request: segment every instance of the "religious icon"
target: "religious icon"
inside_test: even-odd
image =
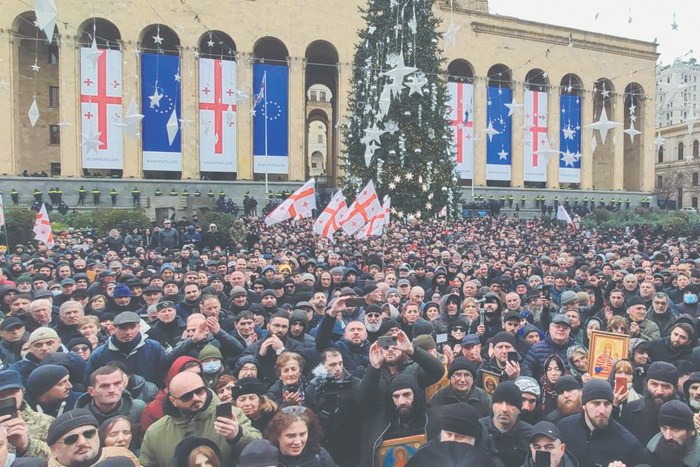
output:
[[[421,434],[407,437],[388,440],[382,442],[377,452],[378,458],[378,465],[382,467],[405,467],[410,459],[421,446],[426,442],[426,436]]]
[[[607,380],[615,364],[619,359],[624,358],[628,355],[629,336],[618,334],[599,331],[592,331],[590,342],[589,373],[591,377]]]
[[[492,396],[500,382],[500,375],[495,373],[484,370],[482,370],[482,381],[483,389],[490,395]]]

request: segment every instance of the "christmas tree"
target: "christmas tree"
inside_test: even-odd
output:
[[[446,112],[446,74],[443,68],[445,60],[439,47],[441,36],[437,29],[441,21],[431,11],[435,0],[370,0],[367,8],[361,10],[368,26],[359,33],[360,40],[355,52],[351,95],[348,99],[352,113],[345,138],[343,191],[349,199],[370,180],[374,180],[380,198],[388,194],[392,201],[392,211],[399,217],[418,218],[436,215],[445,205],[450,216],[457,215],[460,197],[455,170],[455,158],[450,142],[452,134]]]

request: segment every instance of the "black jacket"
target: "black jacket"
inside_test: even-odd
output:
[[[512,429],[507,432],[500,431],[493,423],[493,419],[490,415],[478,420],[482,428],[482,434],[477,446],[487,452],[497,465],[508,467],[519,467],[526,459],[529,448],[529,443],[532,429],[532,425],[520,420],[517,423]]]
[[[658,407],[645,407],[646,404],[655,404],[644,396],[643,398],[627,403],[624,406],[618,422],[634,435],[640,442],[645,447],[648,443],[660,430],[658,422]]]
[[[254,355],[259,362],[263,374],[258,374],[258,379],[268,384],[273,383],[277,378],[275,367],[278,355],[274,349],[270,346],[264,356],[261,356],[259,352],[264,339],[257,342],[257,343],[249,347],[244,351],[243,355]],[[301,343],[286,336],[282,339],[284,346],[284,350],[297,353],[306,359],[305,351]]]
[[[693,350],[691,342],[682,347],[676,348],[672,347],[669,336],[659,339],[655,340],[650,343],[649,351],[649,355],[651,362],[662,361],[673,363],[678,360],[689,360]]]

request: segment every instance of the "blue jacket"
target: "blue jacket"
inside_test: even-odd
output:
[[[129,372],[137,374],[145,379],[158,385],[162,383],[162,376],[167,369],[165,363],[166,356],[163,348],[158,342],[148,339],[141,338],[141,341],[128,356],[115,346],[113,342],[114,335],[106,343],[99,347],[92,353],[88,362],[88,367],[86,373],[86,378],[89,378],[92,372],[112,361],[117,361],[124,362]]]
[[[541,377],[545,372],[544,364],[547,358],[551,355],[559,355],[568,367],[568,361],[567,352],[568,348],[576,343],[574,338],[570,337],[565,344],[561,345],[553,341],[548,332],[545,339],[531,346],[524,359],[524,363],[529,369],[533,377],[539,381]]]
[[[16,362],[9,367],[9,369],[19,372],[23,383],[26,388],[27,382],[30,373],[39,366],[39,361],[32,353],[28,352],[23,359]]]
[[[332,347],[336,348],[342,354],[344,368],[354,377],[362,378],[366,369],[369,365],[369,352],[370,344],[367,339],[362,346],[357,346],[350,343],[343,337],[334,343],[331,338],[336,322],[336,320],[324,315],[319,325],[315,343],[317,352],[321,352],[327,348]]]

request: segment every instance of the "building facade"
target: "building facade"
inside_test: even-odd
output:
[[[676,125],[685,121],[689,111],[693,111],[694,116],[700,114],[700,65],[694,57],[685,62],[678,58],[670,65],[657,67],[657,89],[658,97],[656,105],[657,112],[656,123],[657,128],[661,128]]]
[[[258,92],[256,66],[262,64],[285,67],[288,80],[287,171],[274,174],[269,180],[294,183],[315,175],[332,187],[341,173],[342,131],[350,111],[347,104],[357,32],[366,25],[357,9],[366,5],[364,0],[233,0],[229,2],[199,1],[195,9],[186,1],[164,1],[154,10],[149,2],[134,0],[81,2],[73,0],[60,1],[56,31],[51,45],[34,25],[35,15],[20,1],[0,0],[4,13],[0,25],[0,136],[0,166],[4,175],[43,171],[64,177],[82,177],[86,172],[109,174],[127,179],[228,180],[262,181],[266,176],[256,167],[253,105]],[[648,192],[654,191],[654,136],[656,84],[654,76],[634,71],[650,69],[657,59],[655,44],[489,14],[487,0],[436,0],[435,9],[446,29],[451,20],[458,29],[455,46],[446,50],[447,80],[472,83],[475,141],[472,179],[463,182],[477,187],[567,189]],[[115,168],[86,167],[84,154],[87,141],[106,137],[86,130],[84,65],[94,39],[97,48],[120,52],[108,61],[114,74],[117,67],[120,113],[102,123],[105,128],[124,117],[132,100],[143,114],[159,93],[157,80],[152,96],[142,75],[149,54],[176,57],[176,74],[180,112],[168,121],[182,150],[176,169],[160,170],[148,165],[143,139],[123,136],[118,142],[123,151]],[[491,183],[486,172],[487,87],[510,88],[517,102],[524,102],[526,91],[533,89],[548,93],[549,126],[542,131],[553,147],[559,147],[562,95],[576,95],[581,103],[580,181],[562,184],[556,156],[547,162],[545,183],[529,187],[523,177],[523,131],[512,132],[512,174],[509,180]],[[225,126],[234,127],[236,156],[230,171],[212,171],[203,167],[203,139],[212,133],[200,117],[209,88],[203,81],[202,61],[235,62],[235,88],[226,91],[239,94],[234,117],[220,115],[213,126],[217,144]],[[608,119],[621,124],[604,139],[586,126],[598,121],[604,109]],[[311,89],[321,84],[328,89],[329,101],[313,100]],[[529,129],[524,114],[514,112],[512,127]],[[40,115],[33,126],[29,114],[35,100]],[[621,131],[632,127],[641,133],[632,136]],[[320,144],[318,134],[324,126],[325,136]]]
[[[700,210],[699,200],[700,196],[700,125],[693,125],[689,134],[689,126],[685,123],[661,128],[658,133],[660,145],[657,150],[657,155],[655,189],[657,200],[661,205],[670,201],[669,207],[679,209],[686,207],[691,207]]]

